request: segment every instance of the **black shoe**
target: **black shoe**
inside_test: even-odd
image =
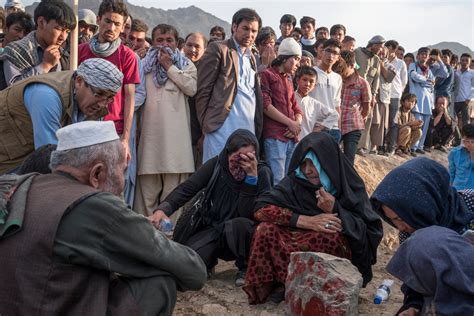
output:
[[[235,285],[236,287],[240,287],[244,285],[245,283],[246,270],[239,270],[236,275],[235,278]]]
[[[427,152],[431,153],[432,149],[431,151],[431,147],[429,147],[425,146],[424,149],[425,152]]]
[[[282,289],[278,288],[269,295],[268,300],[276,304],[278,304],[284,300],[285,298],[285,292],[284,287],[282,291]]]
[[[416,151],[410,150],[410,155],[413,157],[417,157]]]
[[[426,154],[426,152],[424,150],[420,149],[416,149],[415,152],[419,154],[423,154],[422,155]]]

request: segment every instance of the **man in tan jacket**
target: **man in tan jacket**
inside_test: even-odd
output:
[[[203,155],[203,163],[217,155],[223,148],[229,135],[239,128],[248,129],[260,139],[263,121],[262,97],[255,59],[251,49],[261,25],[261,18],[254,10],[244,8],[236,12],[232,19],[232,36],[229,40],[211,43],[202,57],[198,71],[198,84],[196,98],[196,107],[199,120],[204,134]]]

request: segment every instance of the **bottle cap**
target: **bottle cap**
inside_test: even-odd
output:
[[[374,297],[374,304],[381,304],[382,302],[382,297],[381,297],[377,295]]]

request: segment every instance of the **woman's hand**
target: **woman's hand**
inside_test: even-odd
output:
[[[335,202],[335,198],[330,193],[326,192],[324,188],[322,186],[316,193],[317,203],[317,207],[324,211],[326,213],[332,213],[334,208]]]
[[[320,215],[310,216],[300,215],[297,222],[297,227],[323,233],[338,233],[342,231],[342,223],[340,219],[334,214],[318,214]]]
[[[240,156],[239,163],[240,165],[247,175],[253,176],[257,176],[257,161],[256,157],[255,152],[249,152],[245,153],[239,153],[239,158]]]
[[[167,219],[169,220],[169,217],[161,210],[157,210],[150,216],[146,218],[153,224],[155,228],[159,229],[160,224],[162,220]]]

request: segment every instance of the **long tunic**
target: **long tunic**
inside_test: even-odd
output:
[[[181,70],[174,66],[170,67],[167,73],[169,78],[163,87],[156,87],[153,82],[152,73],[147,74],[145,78],[146,84],[147,97],[143,111],[140,141],[138,152],[138,175],[172,173],[194,173],[194,164],[190,126],[190,114],[186,96],[192,96],[196,93],[197,85],[197,70],[191,61],[186,68]]]

